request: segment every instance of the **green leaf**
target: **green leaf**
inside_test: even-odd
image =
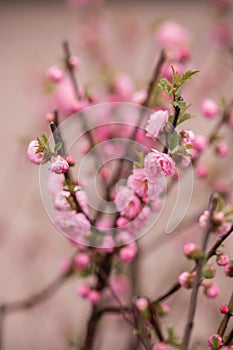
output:
[[[170,134],[167,141],[168,145],[168,148],[171,152],[172,151],[179,145],[180,139],[179,135],[178,135],[175,130],[172,134]]]
[[[54,148],[54,152],[56,153],[60,150],[62,146],[62,142],[58,142],[55,146]]]
[[[171,96],[173,88],[172,84],[165,78],[163,78],[159,81],[158,85],[161,90],[168,95]]]
[[[198,70],[190,70],[186,71],[181,77],[180,80],[181,85],[183,84],[188,80],[193,79],[191,78],[199,72]]]
[[[179,117],[177,125],[178,125],[192,118],[194,118],[194,116],[188,113],[184,113],[186,114],[179,115],[181,116]]]

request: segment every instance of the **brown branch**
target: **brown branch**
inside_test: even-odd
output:
[[[226,339],[224,343],[224,345],[230,345],[231,341],[232,343],[233,337],[233,328],[232,328]]]
[[[225,314],[219,327],[217,333],[222,337],[223,337],[229,321],[231,316],[231,315],[232,314],[229,313]],[[233,307],[233,293],[232,293],[229,301],[228,306],[229,309]]]
[[[194,320],[196,309],[198,293],[200,285],[201,273],[202,268],[204,263],[205,258],[201,258],[197,261],[196,270],[195,268],[196,273],[193,284],[192,288],[192,292],[190,300],[190,304],[188,313],[188,317],[184,333],[183,341],[184,349],[188,350],[191,333],[193,328]],[[203,243],[202,241],[201,251],[205,254],[206,250],[210,233],[212,228],[212,221],[213,213],[216,207],[218,194],[213,194],[210,199],[209,209],[209,213],[210,212],[208,221],[203,237]]]

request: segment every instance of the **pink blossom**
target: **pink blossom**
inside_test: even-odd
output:
[[[156,34],[156,38],[159,43],[163,48],[168,49],[173,48],[179,46],[183,47],[187,46],[190,40],[190,38],[187,30],[176,22],[164,22],[159,28]]]
[[[224,305],[220,306],[220,312],[223,314],[228,314],[229,310],[228,306],[227,305]]]
[[[123,227],[129,224],[131,222],[126,218],[121,216],[117,219],[116,224],[118,227]]]
[[[217,254],[216,261],[219,266],[224,266],[228,265],[230,260],[227,254],[223,253],[219,253],[221,254]]]
[[[55,83],[56,83],[60,82],[63,78],[64,77],[64,73],[62,69],[60,67],[56,66],[52,66],[47,70],[46,75],[49,79]]]
[[[165,343],[157,343],[159,344],[155,344],[152,349],[153,350],[169,350],[168,345]]]
[[[128,263],[132,261],[136,255],[137,253],[137,247],[135,243],[133,242],[124,247],[120,249],[119,254],[119,256],[120,260],[126,263]]]
[[[207,138],[203,135],[196,135],[193,141],[192,140],[192,145],[196,151],[197,150],[199,152],[205,150],[208,144],[208,142]],[[193,149],[189,150],[192,151],[192,150]]]
[[[222,339],[218,334],[213,334],[210,338],[209,336],[208,342],[208,346],[211,347],[214,345],[213,342],[213,338],[215,338],[215,339],[218,343],[219,347],[220,346],[223,344]]]
[[[54,121],[54,114],[52,113],[47,113],[45,117],[45,118],[49,123],[53,121]]]
[[[71,56],[69,60],[69,64],[73,67],[76,67],[74,68],[79,69],[81,64],[80,59],[76,56]]]
[[[130,232],[126,231],[121,231],[116,235],[115,239],[118,245],[124,245],[128,244],[134,240],[134,236]]]
[[[168,112],[166,111],[161,110],[154,112],[150,117],[147,123],[146,130],[147,131],[146,136],[153,138],[157,138],[157,135],[158,137],[160,131],[162,131],[168,120]]]
[[[214,232],[215,233],[219,236],[221,237],[223,236],[231,229],[232,225],[231,223],[227,222],[223,222],[220,226],[215,229]]]
[[[120,186],[118,190],[117,197],[115,201],[118,211],[120,211],[121,215],[131,219],[135,217],[140,213],[141,209],[141,203],[138,197],[133,193],[132,194],[132,190],[125,186]]]
[[[219,111],[219,108],[215,101],[214,101],[211,99],[205,99],[202,103],[201,108],[203,115],[207,118],[212,119],[216,117]]]
[[[70,193],[66,191],[62,190],[63,191],[59,191],[56,196],[54,202],[54,208],[59,211],[65,211],[70,210],[70,205],[68,201],[67,200],[70,195]]]
[[[215,211],[213,214],[213,219],[212,217],[213,222],[217,225],[221,225],[224,221],[225,215],[223,211]]]
[[[170,156],[164,153],[162,153],[154,149],[153,148],[151,153],[150,151],[146,156],[144,162],[145,172],[149,181],[154,182],[156,181],[157,177],[164,176],[173,176],[176,168],[176,164],[175,163]]]
[[[114,240],[110,235],[106,235],[103,239],[101,245],[101,249],[105,251],[105,252],[112,253],[114,250],[114,248],[116,244]]]
[[[37,140],[33,140],[29,143],[27,151],[27,156],[29,160],[33,163],[38,165],[43,163],[43,152],[36,153],[37,149],[39,145]]]
[[[134,232],[138,232],[146,226],[147,221],[149,218],[152,212],[152,210],[155,211],[154,208],[153,208],[146,206],[145,206],[138,216],[132,222],[131,227],[133,228]],[[152,205],[153,207],[153,204]]]
[[[82,284],[77,287],[77,291],[80,296],[84,298],[87,298],[89,294],[90,290],[90,287],[89,286],[85,284]]]
[[[148,196],[148,183],[146,175],[144,169],[140,168],[135,168],[134,167],[133,172],[129,177],[127,183],[128,187],[132,189],[138,196],[143,198]]]
[[[87,296],[88,300],[93,304],[98,304],[98,303],[100,299],[100,293],[98,291],[94,290],[90,290]]]
[[[204,166],[198,166],[196,169],[196,174],[198,178],[204,178],[208,176],[208,167]]]
[[[83,269],[88,269],[86,268],[90,267],[91,261],[90,256],[86,253],[79,253],[75,256],[74,260],[75,266],[80,269],[82,270]]]
[[[69,168],[69,165],[67,161],[59,155],[55,156],[57,157],[52,157],[51,162],[51,166],[50,164],[49,170],[57,174],[62,174],[66,172]]]
[[[132,93],[133,95],[134,86],[133,82],[130,76],[126,74],[122,73],[119,73],[115,78],[113,84],[114,89],[117,94],[125,100],[130,99],[131,99]]]
[[[59,192],[63,190],[63,183],[64,179],[63,175],[58,175],[54,173],[50,172],[48,176],[48,179],[47,184],[48,190],[52,197],[54,198],[58,193]]]
[[[221,141],[217,143],[215,150],[217,155],[221,157],[223,157],[227,156],[229,152],[229,148],[226,142],[222,141]]]
[[[90,233],[90,222],[86,219],[85,215],[81,213],[77,213],[74,211],[56,211],[55,213],[54,220],[54,224],[64,233],[74,240],[78,240],[82,237],[88,236]]]
[[[137,309],[141,311],[145,311],[147,309],[149,304],[147,299],[145,298],[138,298],[136,301],[136,305]]]
[[[75,195],[77,200],[80,205],[83,212],[87,215],[89,215],[90,209],[89,211],[88,200],[87,195],[85,191],[82,190],[80,186],[76,186],[74,190],[75,190]]]
[[[213,284],[204,285],[204,293],[210,298],[214,298],[218,296],[220,291],[218,285],[214,283],[211,283]]]

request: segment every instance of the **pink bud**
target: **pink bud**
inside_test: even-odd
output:
[[[57,83],[61,81],[64,75],[64,73],[62,69],[57,66],[52,66],[47,70],[46,75],[49,79],[55,83]]]
[[[210,338],[209,336],[208,342],[208,346],[211,347],[214,345],[213,343],[213,339],[214,337],[217,341],[219,346],[221,346],[223,344],[222,339],[218,334],[213,334]]]
[[[90,265],[91,261],[89,255],[86,253],[80,253],[76,255],[74,259],[75,264],[77,268],[82,269],[87,269]]]
[[[116,222],[117,226],[120,227],[126,226],[129,222],[129,220],[124,217],[119,217]]]
[[[225,215],[224,216],[224,212],[220,211],[218,212],[214,212],[213,215],[213,222],[217,225],[221,225],[223,223]]]
[[[58,264],[59,270],[61,274],[66,274],[70,271],[71,265],[71,264],[70,260],[66,258],[61,258],[63,259],[60,259]]]
[[[69,164],[68,163],[65,159],[58,155],[59,156],[53,157],[52,156],[51,162],[51,166],[50,164],[49,170],[57,174],[62,174],[66,172],[69,168]]]
[[[207,138],[203,135],[196,135],[195,139],[192,142],[193,147],[198,151],[202,151],[205,150],[208,144],[208,142]]]
[[[87,298],[89,294],[90,290],[89,286],[85,284],[82,284],[77,287],[77,291],[80,296],[84,298]]]
[[[178,278],[178,280],[181,286],[187,289],[191,288],[192,286],[193,280],[195,275],[196,274],[192,273],[186,271],[182,273],[181,273]]]
[[[215,101],[214,101],[210,99],[205,99],[202,103],[201,109],[204,116],[207,118],[211,119],[216,117],[218,113],[219,109],[218,106]]]
[[[196,168],[196,174],[198,178],[204,178],[208,176],[208,167],[204,166],[200,166]]]
[[[153,350],[169,350],[168,347],[168,345],[164,343],[157,343],[159,344],[155,344],[152,349]]]
[[[224,271],[226,276],[231,277],[233,277],[233,261],[232,263],[231,259],[227,265],[225,265]]]
[[[225,266],[229,264],[229,259],[228,255],[224,253],[219,253],[221,254],[217,254],[217,256],[216,261],[219,266]]]
[[[104,168],[105,169],[101,169],[100,173],[101,177],[105,180],[108,179],[110,174],[108,169]]]
[[[74,166],[76,163],[76,158],[71,155],[67,155],[66,158],[66,160],[69,165],[70,166]]]
[[[192,254],[198,251],[198,250],[195,244],[190,242],[189,242],[185,244],[183,248],[184,255],[189,258],[192,258]]]
[[[137,309],[141,311],[145,311],[148,307],[149,303],[148,305],[148,300],[144,298],[139,298],[138,300],[137,298],[136,305]]]
[[[45,119],[49,122],[55,121],[54,120],[54,114],[50,112],[51,113],[47,113],[45,117]]]
[[[228,306],[227,305],[224,305],[220,306],[220,312],[224,314],[228,314],[229,310]]]
[[[96,304],[98,303],[100,299],[100,295],[98,291],[94,290],[90,290],[87,297],[91,303]]]
[[[79,69],[80,67],[80,65],[81,63],[79,58],[75,56],[71,56],[69,60],[69,62],[71,66],[76,68]]]
[[[132,261],[136,255],[137,251],[137,248],[135,243],[131,243],[129,244],[121,249],[120,248],[119,255],[121,261],[128,263]]]
[[[164,314],[168,314],[170,312],[170,308],[167,304],[161,303],[160,306],[162,310],[162,311]]]
[[[219,142],[218,143],[216,146],[215,150],[217,155],[221,157],[223,157],[227,156],[229,152],[229,148],[227,144],[223,141]]]
[[[39,145],[37,140],[32,140],[29,144],[27,151],[27,156],[29,160],[33,163],[38,165],[43,163],[43,154],[42,152],[36,153],[37,149]]]
[[[213,284],[205,285],[204,286],[204,292],[206,295],[206,296],[210,298],[214,298],[218,296],[220,291],[218,285],[214,283]]]

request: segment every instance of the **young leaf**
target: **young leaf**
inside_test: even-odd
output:
[[[58,142],[55,146],[54,148],[54,152],[56,153],[60,150],[62,146],[62,142]]]
[[[172,134],[170,134],[167,141],[168,145],[168,148],[171,152],[172,151],[179,145],[180,139],[179,135],[178,135],[175,130]]]

